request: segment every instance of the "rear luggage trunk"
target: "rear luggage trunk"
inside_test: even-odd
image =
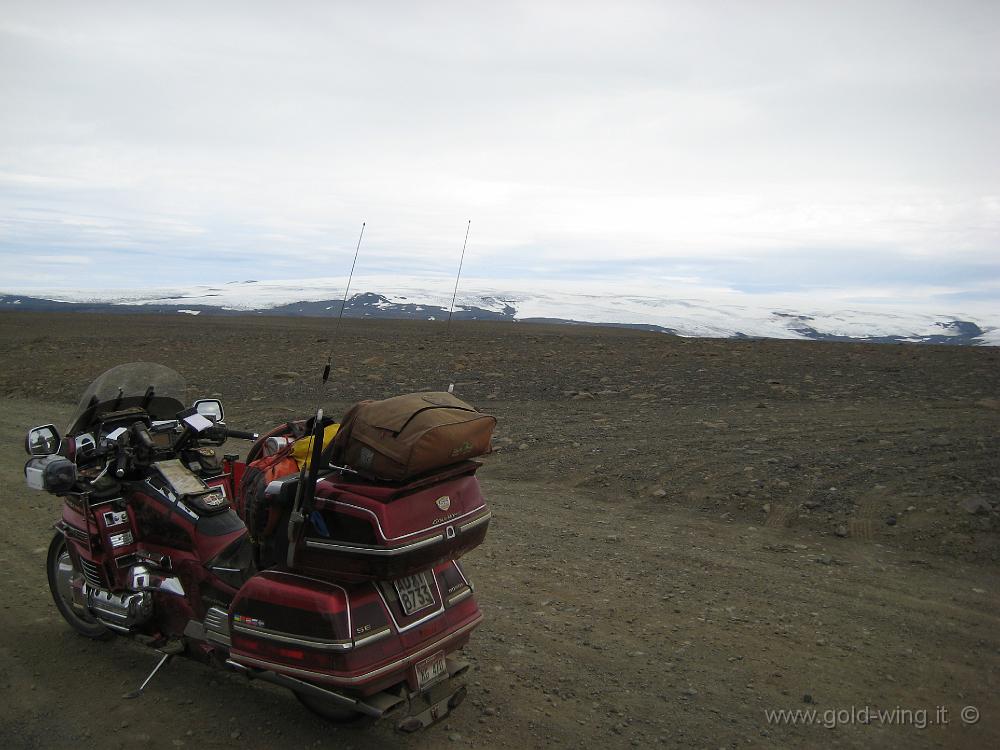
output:
[[[296,541],[295,570],[305,574],[348,581],[396,579],[418,573],[446,560],[457,559],[483,542],[492,515],[485,504],[475,472],[479,464],[466,462],[439,475],[406,485],[389,485],[347,480],[341,475],[331,475],[318,482],[313,508]]]

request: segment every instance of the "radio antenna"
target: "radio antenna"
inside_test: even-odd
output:
[[[454,310],[458,287],[464,262],[464,257],[466,250],[469,233],[471,226],[471,218],[467,224],[467,229],[463,245],[453,294],[453,298],[449,310],[449,315],[446,327],[446,336],[450,337],[450,326]],[[454,382],[449,382],[448,393],[453,393],[454,389]]]
[[[363,220],[363,222],[351,268],[342,303],[335,326],[327,361],[323,371],[322,382],[325,385],[328,381],[330,376],[332,363],[333,349],[347,302],[350,288],[366,224]]]
[[[449,316],[446,331],[446,335],[450,330],[450,325],[454,309],[459,283],[464,262],[464,257],[466,250],[467,242],[471,225],[471,220],[469,220],[467,226],[467,230],[464,241],[453,294],[453,297],[449,311]]]

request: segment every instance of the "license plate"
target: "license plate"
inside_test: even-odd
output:
[[[419,690],[422,690],[439,680],[447,674],[445,655],[443,651],[435,654],[415,664],[415,668]]]
[[[433,606],[435,603],[426,572],[398,579],[393,582],[399,598],[404,613],[408,616],[422,610]]]

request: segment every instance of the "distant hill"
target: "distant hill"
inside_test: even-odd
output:
[[[796,310],[757,302],[750,304],[673,297],[665,294],[600,294],[553,291],[505,292],[482,289],[460,293],[453,315],[454,320],[490,320],[619,326],[683,336],[727,338],[774,338],[837,341],[902,342],[973,345],[1000,345],[998,320],[987,321],[966,315],[926,313],[880,307]],[[101,292],[57,291],[26,294],[0,293],[0,310],[209,315],[248,315],[335,317],[341,312],[342,279],[317,279],[305,281],[250,281],[185,289],[144,290],[124,295],[121,290]],[[382,282],[393,292],[374,291],[376,282],[367,283],[367,290],[351,295],[344,310],[344,317],[445,320],[452,300],[444,290],[415,282]]]

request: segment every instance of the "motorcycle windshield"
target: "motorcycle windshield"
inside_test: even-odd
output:
[[[91,383],[82,396],[67,433],[74,434],[87,430],[96,419],[105,413],[142,405],[153,420],[171,420],[183,407],[185,381],[178,373],[170,368],[159,364],[146,362],[135,362],[117,366],[106,371]]]

